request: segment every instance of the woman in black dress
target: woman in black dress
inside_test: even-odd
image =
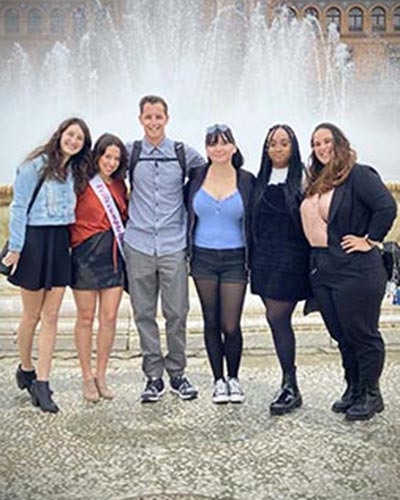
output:
[[[286,125],[275,125],[268,132],[264,143],[260,170],[258,174],[253,198],[252,227],[251,292],[260,296],[266,308],[267,320],[272,332],[275,347],[283,374],[283,381],[280,389],[270,406],[271,414],[280,415],[291,411],[302,404],[302,398],[296,380],[295,351],[295,338],[291,322],[293,312],[298,301],[308,298],[310,289],[308,277],[309,257],[309,247],[302,230],[299,212],[299,205],[302,199],[301,187],[303,170],[297,139],[292,129]]]

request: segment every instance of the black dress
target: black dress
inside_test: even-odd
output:
[[[298,206],[295,214],[296,220],[287,208],[284,184],[272,184],[267,186],[257,211],[253,225],[255,229],[252,242],[251,261],[251,289],[252,293],[268,298],[285,301],[297,301],[310,297],[309,269],[309,245],[302,231]]]

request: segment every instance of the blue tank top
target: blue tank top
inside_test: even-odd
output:
[[[222,200],[217,200],[202,188],[194,195],[193,205],[194,211],[197,217],[197,221],[194,236],[194,244],[199,247],[211,249],[230,249],[241,248],[245,246],[245,240],[243,232],[243,224],[244,208],[242,199],[238,190]]]

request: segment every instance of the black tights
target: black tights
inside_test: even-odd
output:
[[[240,326],[240,322],[243,306],[246,287],[246,283],[229,283],[203,279],[194,279],[202,309],[204,321],[204,336],[207,353],[215,380],[224,377],[223,358],[226,358],[228,376],[237,378],[242,354],[242,334]]]
[[[296,301],[279,301],[264,297],[261,297],[266,308],[266,312],[267,320],[272,332],[275,347],[283,373],[294,374],[295,370],[295,337],[291,322],[293,312],[297,303]]]

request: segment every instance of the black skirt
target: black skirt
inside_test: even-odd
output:
[[[97,290],[121,286],[125,286],[125,267],[123,259],[118,248],[116,259],[114,257],[114,243],[115,239],[112,229],[105,232],[100,232],[89,238],[76,247],[72,249],[72,279],[71,288],[79,290]]]
[[[70,285],[71,279],[71,261],[69,247],[69,233],[68,226],[27,226],[26,233],[25,242],[15,274],[8,277],[8,281],[13,284],[28,290],[34,291],[42,289],[49,290],[54,287],[64,287]]]
[[[308,276],[304,274],[298,274],[283,272],[277,270],[261,268],[253,268],[251,271],[251,277],[250,281],[251,287],[251,292],[262,297],[282,301],[295,301],[304,300],[310,297],[311,291]]]

